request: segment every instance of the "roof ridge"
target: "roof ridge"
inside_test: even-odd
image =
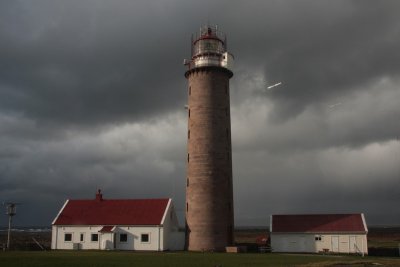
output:
[[[121,198],[122,199],[117,198],[109,199],[105,198],[105,200],[103,197],[102,201],[108,201],[113,200],[111,201],[119,200],[123,200],[128,201],[126,200],[133,201],[137,201],[142,200],[140,201],[147,200],[168,200],[171,198],[143,198],[137,199]],[[69,201],[96,201],[96,199],[69,199]]]

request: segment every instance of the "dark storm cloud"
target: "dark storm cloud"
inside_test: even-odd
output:
[[[384,75],[395,75],[400,68],[398,48],[400,24],[397,18],[398,2],[387,2],[383,5],[377,2],[343,1],[306,1],[294,2],[286,1],[256,2],[234,5],[223,2],[191,6],[183,4],[187,11],[175,8],[177,2],[147,4],[143,2],[118,1],[111,4],[106,1],[61,2],[47,1],[40,5],[19,2],[9,3],[2,8],[2,27],[1,62],[1,109],[9,111],[17,111],[36,120],[48,122],[67,122],[73,124],[111,122],[137,119],[175,108],[185,101],[184,79],[178,79],[182,74],[181,60],[188,55],[189,34],[196,30],[184,23],[197,8],[200,13],[195,15],[202,21],[208,16],[221,23],[230,34],[231,49],[240,51],[238,58],[246,67],[259,66],[265,69],[265,75],[269,81],[283,81],[285,90],[275,90],[268,95],[275,100],[274,119],[285,119],[301,112],[308,104],[331,96],[345,94],[350,89]],[[233,19],[241,15],[241,19]]]
[[[273,113],[273,100],[265,100],[263,96],[269,96],[269,92],[265,92],[260,96],[250,101],[245,102],[233,108],[233,137],[235,141],[233,145],[240,150],[266,150],[278,153],[292,153],[297,150],[319,150],[334,147],[340,147],[353,148],[362,147],[372,142],[384,142],[397,139],[400,127],[398,101],[400,94],[398,87],[399,79],[392,82],[385,81],[372,84],[362,90],[355,90],[345,97],[341,98],[338,106],[332,107],[333,100],[308,105],[304,111],[285,121],[269,123],[269,114]]]
[[[228,36],[228,48],[235,56],[235,74],[231,82],[233,155],[236,222],[240,225],[265,225],[270,213],[349,212],[365,212],[372,223],[395,223],[400,220],[400,214],[383,212],[387,206],[394,210],[400,198],[396,191],[400,173],[398,168],[399,148],[398,136],[400,111],[398,107],[400,75],[400,25],[398,1],[199,1],[89,1],[0,1],[0,162],[0,200],[15,200],[24,203],[15,219],[16,224],[49,224],[66,198],[92,198],[97,188],[102,188],[106,198],[173,197],[181,220],[184,206],[186,138],[186,83],[182,61],[190,56],[189,36],[205,23],[217,24]],[[281,86],[266,91],[267,84],[282,82]]]
[[[237,219],[241,224],[254,225],[267,218],[266,214],[305,213],[344,213],[365,212],[369,224],[392,224],[396,222],[400,212],[389,213],[382,211],[382,207],[392,206],[400,200],[397,188],[400,172],[398,165],[400,143],[394,141],[389,144],[383,145],[371,145],[366,148],[358,150],[334,149],[320,151],[294,152],[290,155],[277,155],[266,151],[256,152],[252,150],[246,153],[234,153],[235,164],[234,168],[235,202],[237,209]]]
[[[25,116],[44,123],[94,124],[104,122],[127,121],[131,119],[142,119],[144,115],[153,115],[175,107],[184,101],[184,79],[177,79],[182,77],[182,68],[181,61],[185,55],[188,33],[184,34],[181,29],[164,23],[171,14],[164,13],[159,9],[154,10],[142,3],[124,2],[115,5],[97,1],[71,2],[51,2],[38,8],[37,3],[13,3],[2,9],[2,25],[10,25],[2,29],[1,60],[0,84],[1,88],[0,104],[3,111],[23,113]],[[140,12],[148,12],[147,16]]]
[[[383,76],[398,76],[400,68],[400,55],[397,51],[400,40],[400,23],[398,17],[399,3],[395,1],[387,1],[383,6],[380,2],[365,1],[291,1],[273,2],[272,8],[257,8],[253,22],[240,21],[241,25],[228,26],[232,32],[236,26],[240,29],[241,35],[233,35],[231,43],[240,47],[241,57],[245,56],[249,58],[246,62],[249,66],[258,61],[264,62],[265,76],[270,83],[283,81],[282,90],[272,90],[268,96],[274,100],[274,120],[285,120],[300,113],[311,103],[318,101],[323,101],[333,96],[338,97],[344,97],[351,90],[361,90],[370,82]],[[251,13],[253,9],[244,9]]]

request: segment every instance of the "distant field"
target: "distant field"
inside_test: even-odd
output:
[[[368,238],[368,247],[371,248],[375,247],[376,248],[398,248],[400,244],[400,227],[372,227],[369,229]]]
[[[394,259],[376,258],[368,257],[364,258],[352,256],[301,255],[281,254],[255,254],[251,253],[239,254],[215,253],[190,253],[186,252],[172,253],[143,253],[127,252],[81,251],[77,252],[71,251],[64,251],[20,252],[13,251],[9,252],[0,252],[0,266],[3,267],[64,267],[122,267],[126,266],[145,267],[152,267],[156,266],[167,267],[213,267],[217,266],[226,267],[234,267],[303,266],[314,266],[312,267],[324,266],[400,266],[400,259]]]

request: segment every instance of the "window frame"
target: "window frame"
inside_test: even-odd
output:
[[[119,242],[122,243],[127,243],[128,241],[128,235],[125,233],[119,233]],[[120,237],[125,236],[125,240],[121,240],[123,239]]]
[[[85,242],[85,233],[80,233],[79,240],[82,244],[83,243]]]
[[[94,243],[98,243],[99,241],[99,234],[97,233],[91,233],[90,241]],[[94,235],[95,236],[97,237],[97,240],[93,240]]]
[[[73,233],[69,232],[65,232],[67,233],[64,233],[64,242],[68,243],[73,242]],[[67,235],[71,236],[70,237],[70,240],[66,240]]]
[[[150,243],[151,241],[151,234],[149,233],[141,233],[140,238],[141,243]],[[143,238],[146,234],[147,236],[147,241],[143,241]]]

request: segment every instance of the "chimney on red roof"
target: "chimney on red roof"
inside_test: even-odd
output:
[[[103,200],[101,192],[101,189],[98,189],[98,192],[96,194],[96,200],[98,201],[102,201]]]

